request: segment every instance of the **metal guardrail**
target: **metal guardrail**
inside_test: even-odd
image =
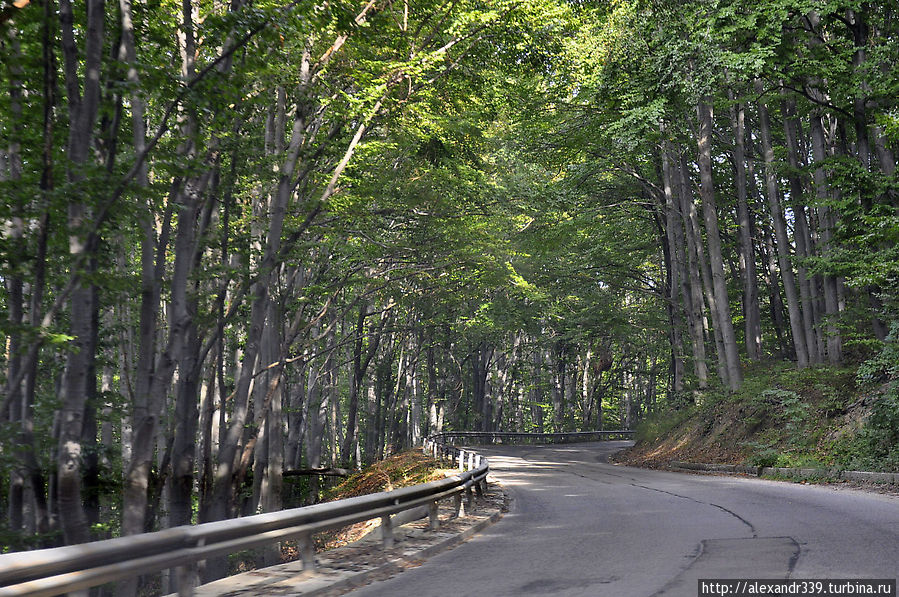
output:
[[[592,441],[633,436],[631,431],[605,431],[539,434],[503,432],[446,432],[429,436],[424,443],[424,451],[438,458],[453,459],[460,472],[445,479],[401,489],[310,506],[222,521],[173,528],[156,532],[70,546],[0,555],[0,597],[23,596],[52,596],[85,589],[172,568],[179,584],[179,595],[192,595],[197,563],[206,559],[289,539],[297,540],[305,569],[315,569],[313,534],[380,517],[384,545],[389,548],[393,543],[391,515],[427,505],[431,528],[436,530],[439,525],[437,505],[440,500],[453,497],[456,514],[462,517],[473,502],[473,489],[480,495],[485,489],[489,468],[487,460],[472,450],[453,446],[456,441],[491,443]]]
[[[450,444],[457,442],[488,444],[543,443],[564,443],[598,441],[617,439],[631,439],[635,432],[631,430],[614,430],[610,431],[595,431],[551,433],[498,432],[450,431],[432,435],[425,440],[425,448],[427,452],[429,445]],[[436,455],[432,447],[430,449],[432,454]]]
[[[463,493],[467,496],[467,507],[472,506],[472,487],[481,493],[489,470],[487,461],[469,451],[459,458],[459,473],[441,480],[396,490],[304,507],[222,521],[173,528],[151,533],[70,546],[0,555],[0,596],[51,596],[84,589],[172,568],[179,581],[179,595],[193,594],[196,562],[288,539],[298,540],[304,568],[315,569],[312,534],[380,517],[384,544],[388,549],[393,543],[391,515],[422,506],[428,506],[431,529],[439,527],[438,501],[453,496],[457,515],[464,516]],[[450,455],[452,447],[444,446],[444,453]]]

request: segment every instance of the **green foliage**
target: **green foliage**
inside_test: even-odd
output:
[[[749,403],[761,411],[762,417],[775,424],[784,426],[785,431],[794,437],[801,429],[808,419],[810,407],[803,401],[802,397],[792,391],[777,389],[767,389]]]
[[[868,385],[882,383],[886,381],[899,379],[899,322],[894,322],[891,326],[889,334],[885,340],[879,353],[859,366],[857,374],[858,384]],[[894,386],[898,383],[893,381]]]
[[[656,443],[667,436],[674,430],[703,411],[695,406],[688,406],[675,410],[662,412],[654,414],[646,419],[637,427],[635,435],[635,440],[640,443]]]
[[[839,439],[830,446],[836,462],[846,469],[856,470],[899,471],[899,393],[894,387],[875,401],[863,427],[855,433]]]
[[[860,386],[870,388],[880,387],[881,393],[875,398],[863,426],[858,431],[835,442],[833,448],[842,464],[848,468],[863,470],[884,470],[899,471],[899,342],[899,324],[894,322],[880,352],[874,357],[866,361],[858,368],[857,379]]]
[[[742,444],[749,451],[745,461],[748,466],[769,467],[778,466],[782,459],[782,455],[776,448],[764,443],[750,441]]]

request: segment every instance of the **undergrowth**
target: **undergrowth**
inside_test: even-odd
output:
[[[652,416],[637,429],[637,446],[621,459],[636,464],[659,464],[673,460],[743,464],[755,466],[816,467],[880,471],[899,471],[899,348],[896,341],[899,330],[896,325],[880,353],[860,366],[841,368],[821,366],[798,370],[790,363],[763,363],[748,367],[742,389],[734,394],[716,386],[701,392],[685,393],[673,402],[679,406]]]

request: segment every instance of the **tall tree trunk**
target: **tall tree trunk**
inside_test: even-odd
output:
[[[425,434],[432,434],[440,432],[438,411],[439,407],[439,393],[437,364],[435,352],[435,341],[433,329],[428,331],[426,355],[428,410],[428,426]]]
[[[704,254],[702,248],[701,239],[698,235],[698,219],[682,155],[673,165],[672,175],[677,174],[675,184],[678,188],[679,210],[681,223],[675,226],[676,235],[683,229],[683,239],[677,243],[682,246],[686,256],[685,263],[688,274],[683,278],[686,285],[684,292],[684,304],[689,306],[688,319],[691,323],[690,329],[694,368],[700,389],[706,388],[708,384],[708,366],[705,343],[706,318],[704,312],[704,303],[701,277],[706,273]]]
[[[82,478],[84,416],[90,398],[96,391],[96,379],[89,379],[95,357],[92,341],[95,305],[92,285],[80,277],[70,294],[70,335],[74,338],[72,348],[66,359],[57,460],[57,479],[60,521],[66,544],[81,543],[89,540],[88,520],[83,507]],[[70,165],[67,171],[68,182],[77,188],[83,185],[100,104],[100,75],[104,37],[105,0],[91,0],[87,2],[88,23],[86,32],[83,88],[79,76],[73,9],[70,0],[60,0],[60,14],[64,67],[70,123],[67,150]],[[84,232],[91,217],[91,205],[82,198],[91,196],[86,189],[68,204],[68,218],[70,257],[77,276],[90,270],[93,250]]]
[[[359,401],[363,388],[366,373],[379,347],[383,331],[390,317],[388,309],[382,313],[377,330],[371,330],[368,335],[368,345],[363,352],[363,344],[365,337],[365,320],[370,316],[368,302],[363,300],[360,304],[353,351],[353,361],[350,392],[347,411],[347,420],[340,458],[343,463],[349,462],[354,448],[358,443],[358,419]]]
[[[56,75],[57,71],[54,51],[55,3],[48,1],[44,3],[42,24],[43,114],[39,213],[36,250],[33,259],[33,274],[29,310],[29,322],[32,329],[38,329],[41,321],[46,279],[48,240],[50,225],[50,194],[54,186],[53,165],[54,130],[54,112],[57,100]],[[39,348],[24,371],[20,440],[23,447],[23,458],[28,477],[30,493],[34,501],[35,531],[44,536],[51,528],[51,519],[46,490],[46,480],[36,455],[34,427],[34,411],[38,374]]]
[[[738,390],[742,383],[743,375],[730,310],[725,276],[712,173],[711,150],[711,136],[713,125],[712,101],[707,99],[699,102],[698,108],[699,120],[698,146],[699,150],[699,166],[701,183],[700,187],[712,275],[713,288],[718,314],[718,325],[721,329],[725,360],[727,365],[727,384],[732,391]]]
[[[768,289],[771,318],[777,340],[779,358],[786,359],[793,358],[792,343],[788,343],[784,335],[787,326],[780,289],[780,285],[775,253],[773,234],[768,226],[762,225],[762,231],[765,242],[761,254],[766,273],[765,282]]]
[[[550,393],[552,404],[553,426],[553,431],[558,433],[564,430],[564,412],[565,408],[564,399],[564,380],[565,376],[564,349],[560,342],[556,342],[555,350],[547,348],[545,352],[545,362],[550,372]]]
[[[823,164],[827,157],[825,130],[820,112],[816,111],[810,116],[810,127],[813,155],[816,165],[814,176],[817,204],[819,242],[818,246],[820,255],[826,255],[831,246],[833,222],[831,210],[827,205],[830,195],[828,176]],[[837,293],[837,282],[834,276],[824,275],[822,279],[826,318],[826,349],[828,361],[835,364],[842,361],[841,338],[836,323],[839,313],[839,303]]]
[[[18,190],[22,175],[22,164],[20,140],[22,130],[22,59],[17,34],[17,25],[13,22],[5,32],[8,37],[9,49],[6,61],[9,78],[10,114],[12,122],[12,129],[6,156],[0,149],[0,182],[13,183],[6,187],[12,190],[10,205],[12,213],[4,227],[3,235],[7,237],[10,262],[4,270],[12,274],[4,274],[7,289],[8,333],[6,340],[7,383],[20,377],[20,371],[23,365],[20,353],[22,349],[21,328],[24,322],[24,292],[23,281],[17,271],[16,264],[25,261],[24,226],[25,201],[22,192]],[[15,534],[23,532],[26,482],[26,466],[13,466],[10,471],[8,501],[8,529]],[[24,431],[26,411],[29,407],[22,390],[22,382],[7,388],[9,406],[9,421],[20,426],[19,441],[21,449],[31,451],[32,445]]]
[[[534,348],[532,356],[532,373],[534,382],[531,385],[531,411],[533,430],[538,433],[544,433],[544,420],[542,404],[544,399],[544,388],[542,382],[542,351]]]
[[[814,303],[817,299],[815,286],[809,275],[803,260],[812,256],[811,238],[806,210],[806,184],[804,184],[800,172],[805,165],[799,156],[803,154],[800,150],[801,124],[796,116],[795,101],[784,93],[782,104],[785,136],[789,168],[787,178],[789,182],[791,201],[794,217],[794,235],[798,260],[797,266],[797,276],[800,294],[803,327],[810,363],[819,363],[821,359],[815,332]]]
[[[820,236],[819,251],[823,256],[829,251],[833,225],[830,209],[827,204],[827,199],[839,192],[837,188],[830,187],[827,180],[828,176],[824,168],[824,161],[828,157],[823,114],[820,105],[826,104],[827,98],[820,88],[820,81],[816,78],[808,82],[811,97],[818,105],[810,114],[810,131],[812,139],[812,152],[816,165],[814,176],[817,204],[819,232]],[[826,336],[827,358],[832,363],[839,363],[842,359],[841,338],[836,324],[839,314],[838,283],[834,276],[824,275],[822,279],[826,318]],[[812,11],[804,16],[810,30],[815,31],[820,24],[820,17],[816,12]],[[814,48],[824,42],[815,35],[808,35],[808,44]],[[867,131],[865,131],[863,144],[867,153]]]
[[[809,366],[809,356],[799,299],[789,251],[790,244],[783,212],[780,202],[780,192],[774,162],[774,152],[771,139],[770,120],[765,101],[759,100],[757,104],[759,115],[759,127],[765,166],[766,192],[775,235],[781,276],[783,281],[791,332],[799,369]],[[755,80],[755,91],[761,96],[764,92],[764,86],[760,80]]]
[[[123,491],[122,534],[127,535],[145,532],[149,481],[156,429],[162,406],[151,401],[151,389],[156,351],[157,325],[161,293],[161,270],[167,242],[158,247],[154,223],[149,214],[139,219],[141,234],[141,278],[139,332],[139,344],[132,409],[132,431],[130,457],[127,461]],[[146,149],[145,102],[140,90],[135,43],[132,0],[119,0],[121,19],[121,58],[127,68],[127,79],[132,88],[130,100],[132,119],[132,136],[135,153],[142,154]],[[149,186],[148,166],[145,161],[139,166],[135,182],[141,189]],[[136,580],[123,582],[118,590],[124,595],[134,595],[137,590]]]
[[[747,356],[750,361],[757,361],[761,359],[761,321],[758,300],[758,284],[754,244],[752,234],[752,217],[748,204],[748,191],[746,173],[745,142],[745,108],[741,102],[731,107],[731,117],[735,140],[734,153],[735,183],[737,195],[737,210],[739,233],[739,261],[743,276],[744,331]],[[728,90],[730,101],[734,99],[733,90]]]
[[[689,309],[677,300],[681,290],[681,273],[684,269],[679,261],[683,251],[678,252],[677,247],[678,240],[675,231],[679,224],[673,191],[668,143],[664,142],[661,150],[663,194],[664,204],[661,206],[664,218],[663,254],[665,259],[667,307],[670,325],[669,334],[673,380],[671,385],[673,392],[682,392],[684,388],[684,369],[683,344],[681,340],[681,333],[684,326],[681,317],[681,313],[689,313]]]
[[[864,2],[856,9],[847,9],[847,16],[853,36],[855,48],[852,61],[853,70],[859,81],[853,101],[853,122],[855,127],[857,158],[864,172],[868,174],[872,169],[872,156],[867,109],[871,89],[865,73],[870,30],[867,20],[870,9],[869,2]],[[874,285],[866,289],[872,311],[871,320],[874,333],[877,338],[883,340],[888,332],[886,324],[880,317],[882,306],[879,296],[882,290]],[[864,210],[870,210],[875,198],[863,190],[861,200]],[[828,354],[831,362],[840,362],[842,346],[833,345],[833,354],[840,356],[834,361],[829,343]],[[880,163],[884,162],[885,153],[876,139],[879,135],[875,131],[875,145]],[[886,166],[885,170],[895,169],[895,162]]]
[[[410,343],[414,343],[414,356],[410,365],[406,371],[407,378],[406,391],[408,398],[408,440],[407,447],[414,447],[419,445],[421,440],[421,399],[419,369],[418,365],[422,347],[420,334],[410,335]],[[413,319],[413,325],[418,323],[416,315]]]
[[[331,310],[330,317],[330,325],[327,336],[327,350],[328,354],[326,362],[327,380],[326,390],[328,397],[329,410],[328,414],[329,432],[329,445],[330,449],[329,462],[331,466],[338,466],[341,439],[340,380],[340,361],[343,360],[339,353],[340,349],[337,338],[337,327],[338,323],[336,310]]]

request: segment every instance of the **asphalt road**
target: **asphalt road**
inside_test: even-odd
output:
[[[583,444],[479,448],[489,458],[492,472],[512,496],[511,510],[501,521],[467,543],[431,559],[422,566],[352,592],[352,596],[516,596],[543,595],[604,597],[698,596],[697,579],[771,578],[890,578],[899,577],[899,498],[856,490],[731,477],[691,475],[608,465],[608,455],[628,444],[624,441]]]

